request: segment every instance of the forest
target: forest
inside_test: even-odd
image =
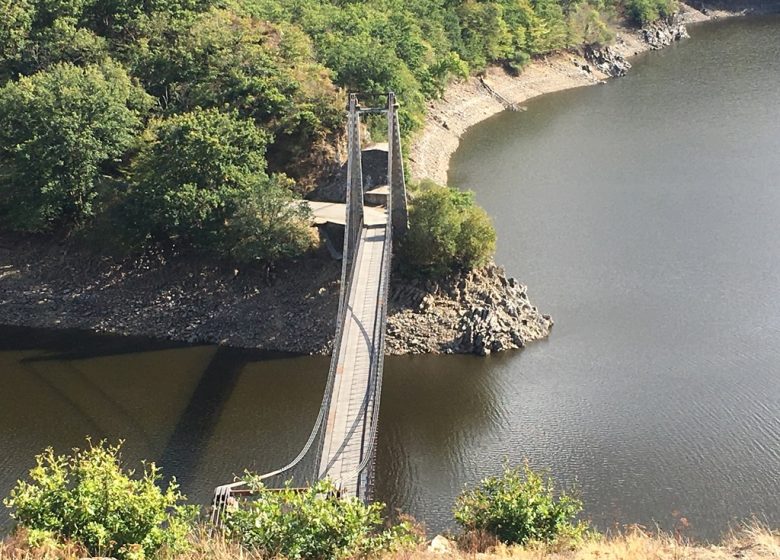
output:
[[[114,242],[112,250],[136,250],[156,242],[246,261],[268,262],[305,253],[313,243],[303,211],[289,203],[335,172],[343,140],[345,92],[396,92],[401,102],[402,131],[408,140],[422,124],[427,102],[440,96],[449,81],[481,72],[489,64],[499,64],[518,74],[534,56],[587,44],[604,44],[614,39],[613,25],[622,18],[641,24],[670,14],[675,8],[672,0],[0,0],[0,229],[35,233],[80,234]]]

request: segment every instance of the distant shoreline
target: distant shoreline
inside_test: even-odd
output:
[[[441,99],[430,103],[424,127],[414,140],[409,155],[411,175],[416,180],[428,178],[440,184],[447,184],[451,157],[457,149],[463,136],[468,129],[494,115],[507,109],[506,102],[517,105],[544,94],[580,87],[599,84],[612,76],[601,71],[581,55],[573,52],[562,52],[534,60],[517,76],[510,75],[502,67],[492,66],[484,73],[484,83],[504,98],[503,102],[485,88],[478,77],[472,77],[449,85]],[[629,58],[660,47],[649,44],[642,29],[618,28],[615,44],[610,49],[621,57]],[[678,25],[704,22],[744,14],[744,12],[708,11],[706,14],[686,4],[681,4]]]

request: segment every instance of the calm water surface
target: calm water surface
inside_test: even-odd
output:
[[[657,523],[670,529],[679,515],[689,520],[693,537],[715,538],[735,521],[753,515],[780,526],[780,73],[780,18],[763,18],[695,28],[693,41],[642,58],[628,77],[599,86],[554,94],[529,102],[527,112],[500,115],[470,130],[453,161],[451,183],[476,190],[479,202],[493,215],[499,234],[498,261],[529,285],[532,299],[557,321],[552,337],[519,353],[489,357],[405,357],[386,360],[377,471],[378,497],[426,522],[432,531],[450,526],[452,501],[463,486],[499,469],[503,459],[548,468],[561,482],[578,485],[589,516],[601,529],[617,523]],[[327,370],[328,359],[271,357],[246,352],[63,333],[0,329],[0,494],[30,467],[33,454],[51,443],[60,451],[82,444],[84,436],[126,438],[125,459],[153,458],[178,477],[193,501],[208,502],[213,487],[244,469],[274,468],[298,451],[316,414]]]

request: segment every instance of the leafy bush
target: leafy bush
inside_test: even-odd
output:
[[[40,232],[63,222],[78,223],[93,215],[93,205],[105,174],[118,165],[121,156],[134,144],[136,135],[141,128],[141,115],[148,107],[151,100],[143,91],[137,88],[119,65],[108,60],[102,64],[79,68],[69,63],[57,64],[47,70],[8,84],[0,90],[0,211],[1,223],[15,229]]]
[[[257,493],[253,500],[228,513],[226,520],[227,535],[247,547],[258,551],[263,557],[297,559],[305,558],[330,559],[361,557],[371,553],[398,549],[417,543],[418,538],[410,522],[402,522],[390,528],[383,527],[381,513],[384,505],[379,503],[365,504],[357,498],[333,499],[336,489],[331,481],[319,481],[303,491],[297,491],[288,484],[283,489],[276,491],[269,490],[260,482],[250,478],[249,484]]]
[[[311,244],[304,212],[292,204],[291,194],[282,177],[269,177],[266,172],[265,152],[267,136],[250,121],[215,109],[197,110],[153,123],[147,134],[147,141],[131,168],[131,188],[129,194],[129,213],[133,221],[132,229],[156,239],[183,241],[201,249],[230,253],[234,248],[242,260],[268,260],[300,253]]]
[[[495,251],[496,233],[486,212],[475,204],[473,194],[437,185],[430,181],[424,181],[412,199],[409,215],[410,230],[406,234],[399,249],[402,270],[404,274],[435,277],[445,275],[455,270],[470,269],[486,264]]]
[[[481,481],[477,487],[466,491],[457,498],[454,514],[457,522],[467,531],[484,531],[509,544],[524,544],[532,541],[551,542],[561,538],[579,540],[588,528],[584,522],[575,523],[574,519],[582,508],[582,502],[564,492],[556,497],[552,479],[535,472],[526,464],[522,469],[505,467],[501,476],[489,477]]]
[[[627,15],[636,23],[640,25],[644,25],[657,20],[662,17],[667,17],[673,13],[676,8],[676,0],[625,0],[625,7]]]
[[[113,556],[122,559],[138,559],[149,557],[163,546],[176,551],[184,548],[195,510],[181,504],[185,500],[174,479],[165,490],[158,486],[161,471],[153,464],[145,464],[141,478],[133,478],[134,471],[123,471],[120,462],[120,446],[111,446],[101,443],[83,450],[74,449],[71,456],[57,456],[50,447],[36,457],[36,465],[29,473],[30,481],[18,481],[9,498],[4,499],[5,505],[13,510],[12,516],[27,532],[32,545],[48,541],[76,541],[86,547],[91,555]]]

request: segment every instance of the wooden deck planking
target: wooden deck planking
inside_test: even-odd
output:
[[[380,341],[374,340],[375,327],[380,308],[379,288],[382,275],[383,258],[387,239],[385,227],[363,227],[357,251],[352,288],[349,295],[346,321],[343,328],[335,379],[325,432],[323,451],[320,464],[320,475],[326,475],[342,485],[342,491],[349,495],[356,495],[358,482],[357,469],[363,459],[364,435],[366,431],[366,423],[371,416],[372,406],[363,407],[369,387],[372,357]]]

